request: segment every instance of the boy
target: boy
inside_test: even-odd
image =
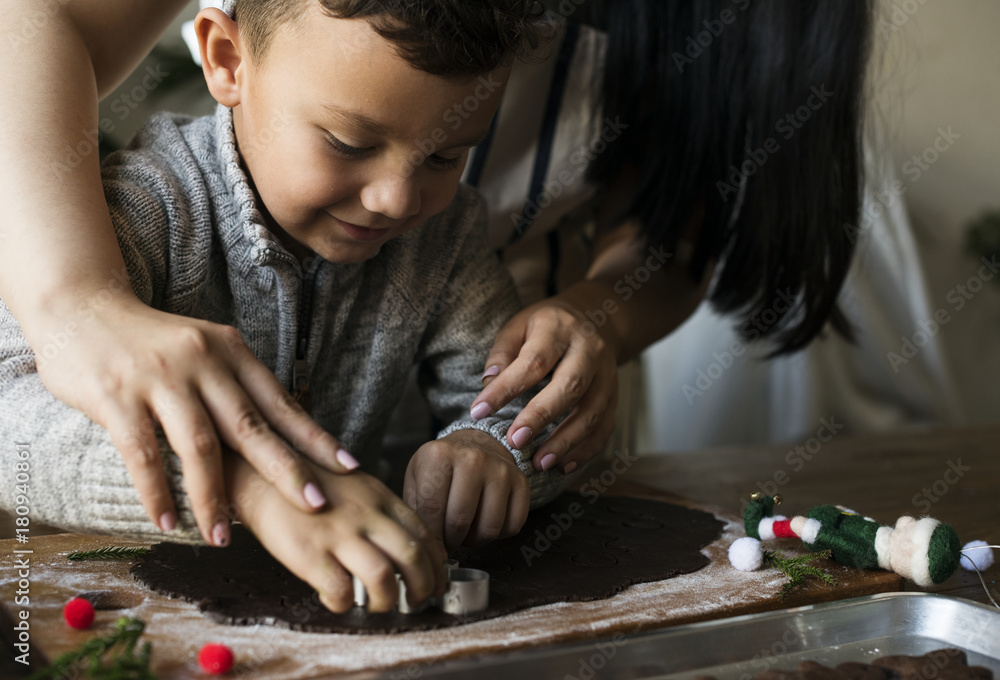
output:
[[[457,185],[468,150],[486,135],[502,94],[510,60],[546,31],[527,0],[457,3],[440,0],[241,0],[234,18],[216,9],[200,13],[196,25],[208,87],[221,106],[216,116],[197,120],[157,115],[137,137],[132,148],[105,163],[105,189],[133,288],[152,307],[235,327],[247,346],[343,445],[371,465],[398,387],[415,361],[429,400],[448,428],[413,455],[403,495],[450,545],[511,535],[520,528],[530,504],[542,503],[560,490],[562,477],[534,471],[531,450],[513,451],[504,444],[507,429],[525,399],[472,422],[465,409],[481,388],[478,372],[499,326],[518,308],[513,285],[488,248],[479,199]],[[418,516],[375,479],[362,473],[338,476],[313,465],[327,509],[312,515],[295,506],[237,456],[227,456],[224,468],[232,507],[226,511],[248,525],[270,552],[319,591],[325,606],[340,612],[351,606],[350,571],[363,579],[373,612],[394,607],[398,567],[415,602],[444,589],[443,554]],[[0,306],[0,430],[32,472],[30,493],[32,517],[67,528],[156,538],[119,455],[104,429],[46,393],[36,373],[34,357],[6,307]],[[174,540],[198,541],[176,458],[161,440],[161,451],[182,516]],[[5,508],[14,506],[13,487],[0,492]],[[172,406],[166,403],[156,417],[171,418]],[[257,423],[233,423],[234,428],[256,429]]]

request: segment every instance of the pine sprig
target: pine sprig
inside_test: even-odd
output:
[[[142,547],[126,547],[108,546],[97,549],[88,551],[75,551],[68,554],[67,559],[75,561],[88,560],[124,560],[143,556],[148,552],[148,548]]]
[[[151,643],[143,643],[137,655],[135,647],[145,628],[144,622],[139,619],[122,617],[117,621],[116,630],[103,637],[92,638],[81,645],[78,649],[67,652],[56,658],[51,666],[32,675],[30,680],[53,680],[82,677],[106,680],[156,680],[156,676],[149,670]],[[101,660],[104,655],[116,649],[121,648],[105,662]]]
[[[779,593],[779,599],[783,599],[795,588],[800,585],[807,577],[814,577],[819,579],[830,586],[836,585],[835,580],[826,572],[817,567],[808,564],[816,559],[831,558],[831,550],[826,550],[794,557],[787,557],[780,551],[772,551],[764,550],[763,554],[765,562],[787,576],[789,580]]]

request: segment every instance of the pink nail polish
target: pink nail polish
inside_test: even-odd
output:
[[[577,469],[578,465],[574,460],[565,466],[564,470],[564,474],[569,474],[573,472],[573,471]]]
[[[520,449],[528,442],[532,434],[532,430],[527,427],[522,427],[513,434],[511,438],[515,448]],[[543,470],[544,468],[544,458],[543,460]]]
[[[483,380],[490,377],[494,377],[500,374],[500,370],[499,366],[490,366],[484,373],[482,377]]]
[[[308,505],[313,508],[319,508],[326,504],[326,500],[322,493],[314,483],[310,482],[305,487],[303,493],[305,499]]]
[[[347,451],[344,449],[338,449],[336,456],[337,459],[347,470],[352,471],[360,467],[360,463]]]
[[[176,527],[176,516],[171,512],[166,512],[161,515],[159,523],[160,529],[165,532],[172,532]]]
[[[471,417],[475,420],[480,420],[487,417],[492,414],[492,409],[488,403],[482,402],[471,409]]]
[[[224,547],[228,545],[229,541],[229,528],[227,522],[221,521],[214,526],[212,534],[213,542],[216,547]]]
[[[557,462],[557,458],[555,454],[550,453],[546,455],[541,459],[540,463],[543,471],[546,471],[553,467]]]

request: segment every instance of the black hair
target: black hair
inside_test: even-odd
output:
[[[628,167],[638,172],[634,196],[621,218],[638,218],[643,238],[673,252],[694,223],[698,225],[689,274],[699,282],[713,259],[719,262],[709,300],[719,312],[739,315],[741,332],[747,339],[766,338],[775,342],[774,355],[798,351],[821,333],[828,320],[842,336],[852,340],[852,327],[837,303],[854,251],[854,231],[863,198],[863,129],[866,74],[873,17],[873,0],[601,0],[594,14],[610,36],[603,90],[604,115],[630,124],[622,137],[591,165],[590,179],[607,186]],[[796,300],[790,309],[782,300]]]
[[[400,55],[416,67],[434,75],[449,77],[467,77],[485,74],[533,52],[554,36],[554,25],[547,19],[543,7],[533,0],[360,0],[318,0],[318,4],[329,16],[348,19],[366,19],[380,36],[393,43]],[[315,0],[240,0],[236,6],[235,18],[252,54],[259,60],[264,59],[277,26],[296,21]]]

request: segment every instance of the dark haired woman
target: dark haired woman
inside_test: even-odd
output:
[[[850,329],[835,303],[854,249],[841,226],[857,216],[861,186],[860,129],[863,82],[871,17],[871,3],[619,0],[586,6],[593,27],[565,21],[550,60],[518,68],[490,138],[470,159],[465,179],[480,188],[491,205],[493,241],[520,286],[527,308],[506,326],[484,368],[485,390],[471,406],[475,415],[495,408],[552,372],[551,382],[518,418],[507,437],[519,447],[568,413],[538,452],[536,465],[570,472],[596,455],[613,430],[618,366],[678,326],[707,294],[718,308],[753,321],[785,294],[790,301],[758,334],[788,352],[808,344],[829,319],[842,334]],[[107,94],[148,50],[185,0],[169,0],[139,7],[104,0],[54,5],[41,15],[35,2],[16,0],[9,10],[9,40],[0,41],[4,95],[0,100],[0,147],[8,160],[1,184],[6,212],[0,227],[0,295],[15,313],[36,352],[59,345],[41,374],[49,390],[110,429],[117,442],[137,434],[140,451],[154,446],[150,415],[156,413],[155,395],[181,381],[202,397],[182,427],[167,426],[166,435],[177,450],[201,452],[189,461],[203,491],[195,506],[212,508],[222,483],[197,462],[218,453],[218,442],[208,414],[233,410],[197,388],[192,367],[224,374],[253,410],[286,398],[253,382],[255,359],[225,352],[224,329],[199,327],[205,353],[190,349],[191,321],[147,309],[112,274],[124,268],[103,202],[96,154],[84,157],[77,168],[55,174],[84,131],[97,128],[97,94]],[[320,458],[334,454],[305,413],[273,414],[271,425],[290,441],[307,441],[306,452]],[[770,143],[781,117],[821,95],[810,124],[799,128],[775,150]],[[251,437],[239,451],[261,469],[281,458],[273,442]],[[155,455],[136,484],[144,495],[163,486]],[[115,385],[145,375],[145,389],[121,395]],[[21,28],[42,21],[31,40],[19,40]],[[571,13],[581,4],[574,0],[554,9]],[[169,496],[155,516],[174,511]],[[478,531],[467,524],[448,531]]]

